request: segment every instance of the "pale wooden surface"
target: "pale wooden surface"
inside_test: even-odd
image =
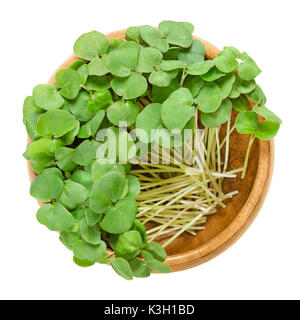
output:
[[[262,206],[268,191],[271,180],[274,162],[274,141],[268,141],[256,140],[252,147],[247,174],[243,181],[239,178],[233,179],[228,179],[224,181],[224,188],[225,192],[229,192],[233,190],[239,190],[239,194],[226,202],[227,206],[219,210],[217,214],[208,218],[206,225],[206,229],[197,233],[195,237],[185,233],[173,242],[167,249],[168,257],[166,262],[172,269],[172,271],[178,271],[194,267],[211,259],[225,250],[230,246],[244,233],[254,220]],[[248,143],[249,136],[244,135],[240,135],[235,131],[231,138],[229,168],[235,169],[242,166]],[[195,36],[194,38],[201,40],[204,44],[206,49],[206,58],[213,59],[220,50],[208,42]],[[78,58],[72,54],[58,69],[70,67]],[[107,34],[108,38],[113,38],[124,37],[125,29]],[[32,182],[35,176],[28,160],[28,167],[29,177]],[[55,83],[55,72],[50,79],[48,83]],[[236,115],[235,113],[232,121],[234,121]],[[167,239],[162,240],[162,242],[166,241]]]

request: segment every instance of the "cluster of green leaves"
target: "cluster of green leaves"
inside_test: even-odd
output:
[[[136,219],[137,207],[134,197],[140,193],[140,184],[138,178],[125,174],[128,166],[101,164],[96,160],[88,166],[77,166],[69,176],[70,171],[63,171],[60,167],[70,168],[68,163],[73,160],[63,158],[57,162],[57,167],[46,168],[33,180],[30,190],[30,194],[39,201],[46,202],[37,212],[37,220],[51,231],[60,231],[60,241],[69,249],[73,251],[75,263],[82,267],[92,266],[96,263],[111,263],[115,271],[126,279],[130,279],[134,276],[139,277],[149,277],[151,269],[160,272],[170,272],[169,267],[163,264],[166,254],[163,248],[156,242],[147,243],[146,230],[143,224]],[[107,243],[114,251],[116,258],[109,258],[107,251]],[[56,151],[62,153],[66,152],[64,147]],[[143,259],[136,257],[141,255],[147,258]]]
[[[271,139],[278,131],[281,120],[265,107],[266,99],[264,93],[254,80],[261,72],[252,58],[232,47],[227,47],[213,60],[205,60],[205,48],[201,41],[192,38],[194,27],[188,22],[162,21],[157,29],[151,26],[131,27],[127,29],[126,39],[109,39],[100,32],[94,31],[81,35],[74,44],[74,53],[79,59],[69,68],[62,69],[56,73],[56,84],[40,84],[34,87],[32,94],[24,100],[23,121],[32,140],[24,154],[25,158],[31,161],[32,168],[38,175],[32,183],[30,192],[33,197],[45,203],[37,212],[37,220],[51,230],[60,232],[60,239],[74,254],[74,262],[84,268],[97,263],[110,263],[117,273],[128,279],[148,276],[151,269],[160,272],[169,272],[170,268],[162,262],[167,258],[164,250],[158,243],[147,243],[145,228],[136,218],[137,206],[134,197],[141,191],[138,179],[130,175],[130,165],[112,165],[98,163],[96,153],[102,143],[96,140],[97,131],[104,128],[120,133],[134,146],[134,143],[126,129],[144,129],[147,135],[140,140],[146,144],[155,139],[162,145],[162,139],[151,135],[151,129],[162,130],[167,136],[173,129],[182,130],[193,127],[193,116],[197,107],[201,112],[201,120],[204,126],[215,127],[227,122],[233,108],[239,112],[236,123],[239,133],[252,134],[262,139]],[[108,258],[107,245],[115,252],[115,258]],[[250,110],[247,96],[257,104]],[[153,103],[141,103],[145,97]],[[257,114],[266,120],[260,123]]]

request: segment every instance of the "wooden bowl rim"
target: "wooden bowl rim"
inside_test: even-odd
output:
[[[172,271],[179,271],[194,267],[203,263],[215,257],[224,251],[237,241],[253,222],[262,206],[267,195],[271,181],[274,165],[274,140],[267,141],[259,140],[259,157],[257,171],[252,190],[246,202],[241,210],[231,223],[221,232],[202,246],[187,251],[179,254],[168,256],[166,262],[172,269]],[[205,46],[207,59],[212,59],[217,55],[220,50],[210,43],[196,36],[193,38],[202,41]],[[74,62],[79,59],[73,54],[58,68],[47,83],[55,83],[55,75],[58,70],[69,67]],[[126,28],[106,34],[108,38],[116,38],[125,37]],[[30,165],[30,161],[27,161],[28,173],[31,182],[36,176]],[[28,144],[31,140],[28,136]]]

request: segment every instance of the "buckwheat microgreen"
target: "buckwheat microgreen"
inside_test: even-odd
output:
[[[236,178],[241,171],[241,178],[245,177],[252,146],[256,138],[264,140],[272,139],[277,133],[282,122],[266,105],[266,96],[255,80],[262,71],[248,54],[233,47],[225,47],[213,60],[206,59],[205,44],[192,37],[194,26],[187,22],[162,21],[157,29],[148,25],[129,27],[126,32],[126,38],[109,39],[99,31],[92,31],[84,34],[77,39],[73,48],[78,60],[69,67],[59,70],[55,76],[55,84],[40,84],[34,87],[32,94],[25,99],[23,107],[23,122],[31,141],[28,145],[24,155],[37,175],[31,184],[30,193],[36,199],[45,203],[37,212],[37,220],[50,230],[60,232],[59,240],[74,254],[73,262],[81,267],[89,267],[97,263],[110,264],[115,272],[129,281],[134,277],[148,277],[152,270],[164,273],[171,272],[170,267],[164,263],[167,258],[165,249],[184,232],[194,235],[202,230],[209,215],[217,213],[219,207],[226,207],[226,201],[237,194],[239,190],[223,191],[222,180]],[[236,130],[235,134],[249,134],[249,141],[243,168],[230,168],[230,136]],[[158,242],[165,237],[169,238],[162,247]],[[179,152],[183,148],[187,156],[182,158]]]

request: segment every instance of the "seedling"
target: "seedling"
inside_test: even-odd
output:
[[[266,140],[272,139],[279,130],[281,120],[265,106],[267,98],[254,79],[262,72],[250,56],[232,47],[225,47],[214,60],[206,60],[203,42],[192,38],[194,26],[186,22],[162,21],[157,29],[151,26],[131,27],[126,30],[126,39],[109,39],[97,30],[81,35],[74,44],[74,52],[78,59],[71,67],[56,72],[56,85],[40,84],[33,88],[32,96],[25,98],[23,113],[23,120],[31,141],[24,155],[37,175],[30,187],[31,195],[45,204],[37,211],[37,220],[50,230],[59,232],[61,242],[73,252],[75,264],[86,268],[97,263],[109,264],[122,278],[149,277],[151,270],[166,273],[172,270],[163,262],[168,258],[164,249],[185,231],[193,235],[204,229],[207,218],[221,207],[225,207],[224,201],[236,195],[237,189],[225,194],[222,188],[223,180],[235,178],[241,171],[241,178],[245,177],[252,144],[256,138]],[[249,135],[249,144],[243,168],[228,168],[230,137],[235,130],[240,134]],[[112,154],[104,148],[113,144],[108,140],[108,135],[117,136]],[[226,129],[225,137],[220,138],[220,129],[223,125]],[[178,151],[185,148],[187,156],[183,159]],[[153,240],[165,239],[162,246]],[[116,162],[105,162],[102,158],[110,161],[113,154]],[[98,135],[104,128],[107,136]],[[182,135],[185,131],[190,132],[188,136]],[[139,138],[134,139],[133,131]],[[150,155],[154,161],[148,162]]]

